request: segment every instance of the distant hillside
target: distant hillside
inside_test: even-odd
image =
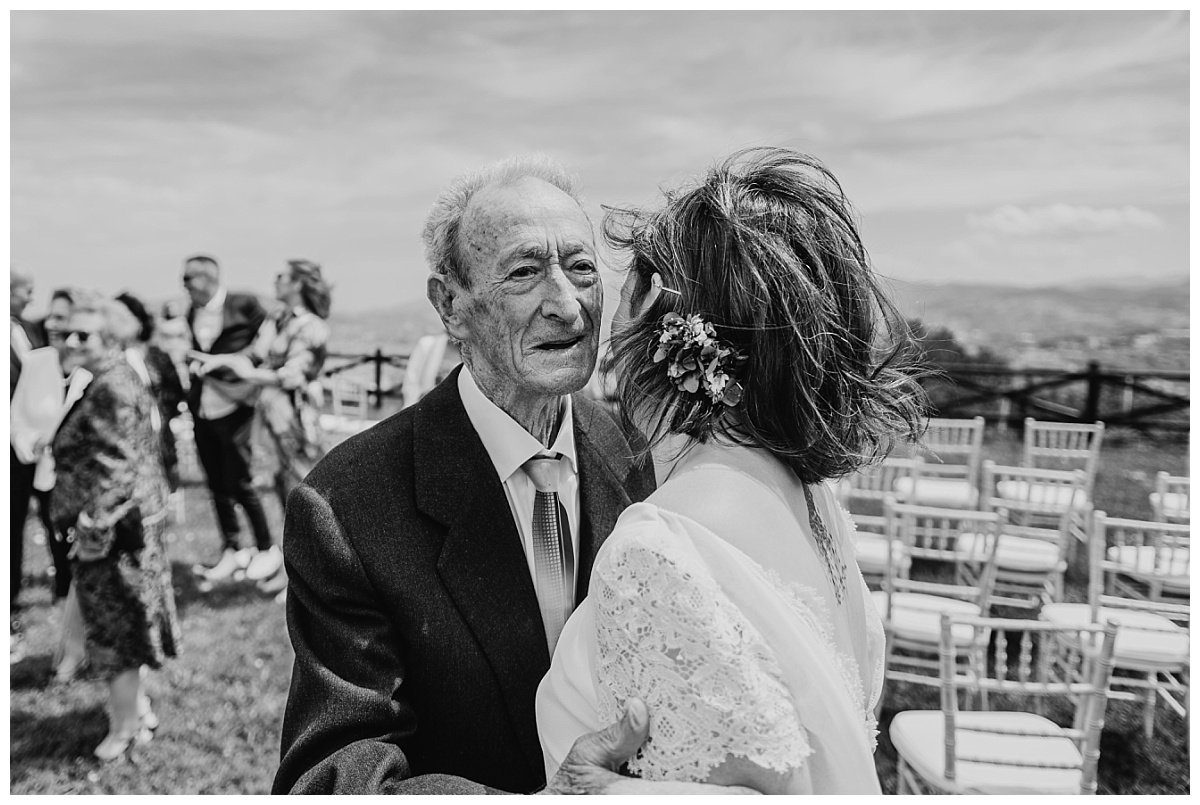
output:
[[[1142,334],[1189,329],[1189,281],[1185,280],[1147,287],[1115,286],[1024,288],[970,284],[938,284],[894,283],[892,289],[901,312],[908,318],[918,318],[928,325],[946,326],[968,347],[985,345],[1007,356],[1032,345],[1051,345],[1057,342],[1092,339],[1093,343],[1126,340]]]
[[[984,345],[1012,359],[1034,346],[1052,349],[1057,342],[1091,339],[1097,344],[1129,339],[1140,334],[1189,329],[1189,282],[1185,280],[1147,287],[1123,286],[1028,288],[974,284],[940,284],[894,283],[889,287],[903,315],[920,319],[929,326],[947,326],[969,349]],[[393,308],[334,315],[331,320],[333,335],[331,346],[333,352],[367,352],[379,348],[386,351],[406,350],[419,335],[442,330],[437,315],[426,300],[420,299]]]
[[[378,348],[385,352],[398,351],[407,351],[412,343],[423,334],[443,331],[442,325],[434,309],[426,299],[420,299],[392,308],[340,314],[335,312],[330,319],[332,334],[330,348],[332,352],[368,352]]]

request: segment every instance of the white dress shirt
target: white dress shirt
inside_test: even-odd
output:
[[[203,352],[208,352],[219,336],[224,326],[224,307],[228,292],[223,285],[218,287],[212,298],[204,305],[195,308],[191,326],[196,341]],[[219,391],[217,383],[206,383],[201,388],[198,413],[201,418],[208,420],[215,420],[231,414],[237,410],[237,404]]]
[[[210,301],[202,306],[196,307],[193,317],[191,327],[196,340],[202,351],[208,352],[220,334],[223,327],[224,306],[227,296],[227,292],[224,286],[219,286]]]
[[[522,542],[529,571],[539,598],[543,592],[537,589],[533,545],[533,509],[536,491],[532,481],[522,469],[522,465],[537,453],[547,450],[558,453],[566,459],[559,461],[559,499],[567,514],[573,547],[575,574],[571,589],[573,604],[579,570],[579,532],[580,524],[578,470],[574,439],[571,397],[563,396],[560,411],[560,423],[554,443],[548,448],[484,395],[464,364],[458,378],[458,389],[468,417],[483,443],[501,481]]]

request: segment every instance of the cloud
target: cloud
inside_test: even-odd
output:
[[[1131,206],[1116,208],[1097,208],[1064,204],[1055,204],[1047,206],[1022,208],[1014,205],[1003,205],[983,215],[968,215],[968,226],[973,230],[1010,236],[1035,237],[1069,234],[1102,234],[1131,230],[1162,229],[1165,225],[1158,216],[1146,210]]]

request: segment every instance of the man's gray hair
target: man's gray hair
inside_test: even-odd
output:
[[[460,248],[459,233],[465,212],[473,196],[486,187],[507,185],[527,177],[541,179],[567,194],[582,207],[582,203],[578,195],[576,178],[554,160],[541,154],[512,157],[458,177],[438,196],[426,220],[422,233],[427,262],[431,271],[453,277],[461,286],[470,287],[469,271]]]

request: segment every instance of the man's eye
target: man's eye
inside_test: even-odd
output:
[[[595,265],[590,261],[586,260],[581,260],[571,265],[571,270],[582,273],[594,273],[596,269]]]
[[[519,279],[529,278],[534,276],[538,273],[538,269],[533,266],[519,266],[510,271],[510,278]]]

